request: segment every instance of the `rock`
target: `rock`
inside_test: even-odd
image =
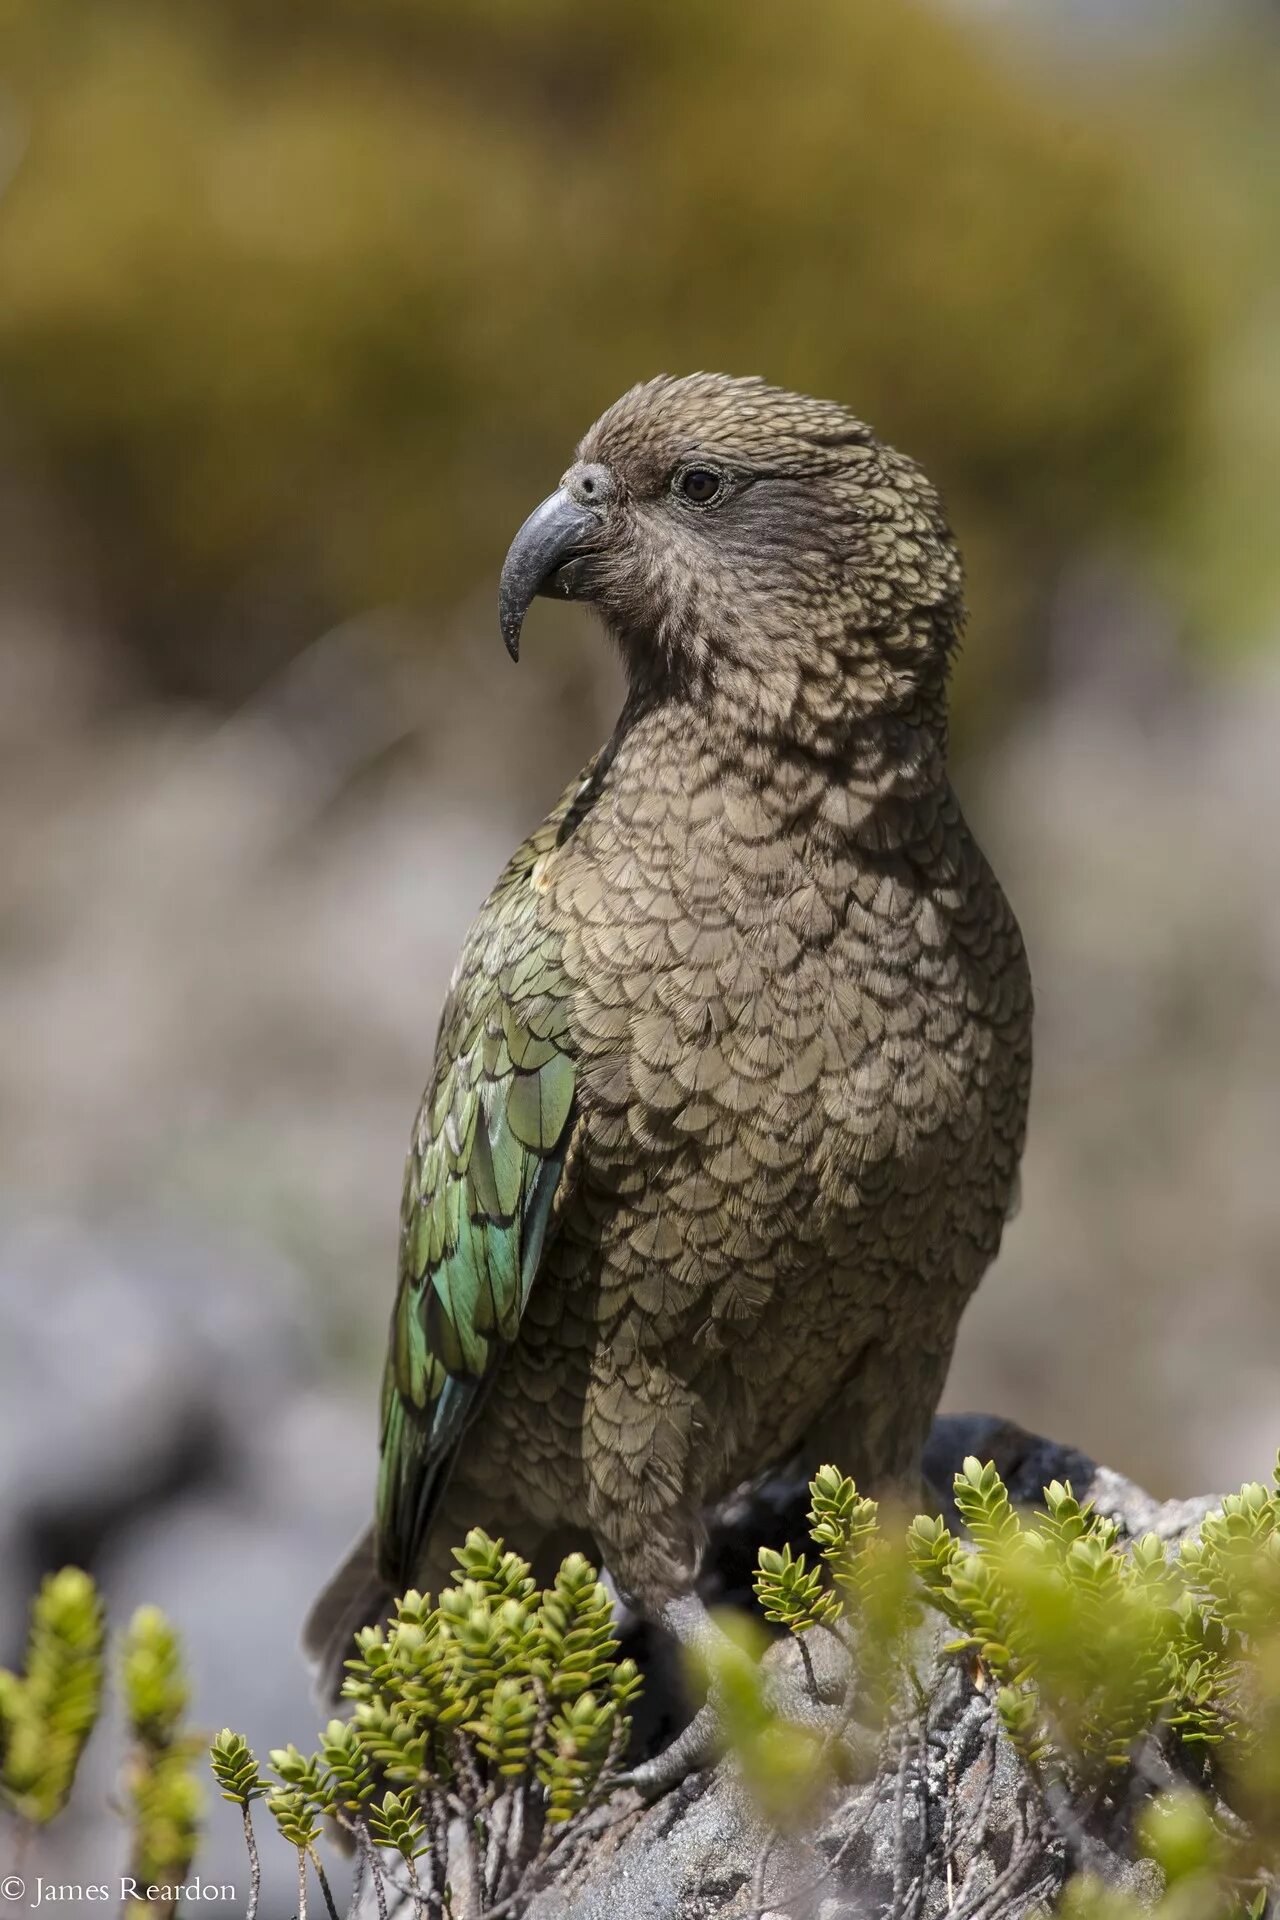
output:
[[[66,1559],[92,1566],[100,1551],[150,1510],[236,1479],[243,1470],[247,1439],[283,1390],[294,1388],[301,1374],[298,1326],[305,1323],[296,1276],[267,1252],[206,1244],[154,1222],[93,1235],[64,1220],[33,1220],[16,1227],[0,1241],[0,1351],[4,1357],[4,1390],[0,1400],[0,1563],[18,1570],[28,1592],[42,1572]]]
[[[994,1462],[1014,1502],[1024,1506],[1040,1505],[1043,1489],[1054,1479],[1069,1481],[1080,1502],[1092,1502],[1100,1513],[1117,1521],[1125,1538],[1137,1538],[1149,1531],[1168,1541],[1179,1539],[1222,1502],[1219,1496],[1199,1496],[1184,1500],[1159,1502],[1111,1469],[1099,1466],[1080,1451],[1027,1432],[1013,1422],[986,1415],[940,1416],[935,1422],[925,1453],[925,1472],[930,1483],[948,1508],[950,1483],[966,1455]]]

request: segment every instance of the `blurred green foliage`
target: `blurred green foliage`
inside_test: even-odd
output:
[[[137,1608],[128,1627],[121,1660],[121,1682],[130,1742],[122,1781],[131,1821],[130,1870],[139,1887],[170,1889],[185,1882],[198,1846],[205,1794],[192,1766],[201,1744],[182,1728],[190,1693],[179,1640],[167,1617],[153,1605]],[[166,1891],[156,1898],[127,1900],[126,1912],[173,1914],[177,1902]]]
[[[32,1603],[24,1669],[20,1675],[0,1668],[0,1804],[27,1827],[44,1827],[65,1808],[85,1744],[98,1716],[102,1692],[104,1629],[102,1608],[93,1581],[82,1570],[68,1567],[46,1577]]]
[[[1276,614],[1279,514],[1275,477],[1280,448],[1280,251],[1280,115],[1275,111],[1280,74],[1280,18],[1260,0],[1232,0],[1224,7],[1188,12],[1192,41],[1157,64],[1139,136],[1146,164],[1168,189],[1150,203],[1158,244],[1192,251],[1214,342],[1200,408],[1194,478],[1162,566],[1202,645],[1215,652],[1257,639]],[[1109,90],[1109,110],[1118,125],[1132,122],[1123,62]],[[1199,235],[1213,236],[1203,253],[1193,244]]]
[[[770,1642],[759,1622],[746,1615],[722,1609],[716,1616],[718,1631],[688,1657],[689,1677],[698,1691],[715,1697],[722,1738],[746,1787],[772,1831],[803,1827],[812,1816],[840,1766],[839,1742],[822,1739],[812,1728],[788,1720],[769,1697],[762,1657]]]
[[[824,1466],[811,1484],[811,1536],[820,1558],[815,1568],[790,1550],[761,1549],[754,1587],[766,1617],[800,1634],[816,1626],[856,1632],[862,1675],[883,1721],[901,1691],[923,1602],[957,1630],[946,1651],[969,1656],[995,1685],[1000,1720],[1024,1759],[1037,1772],[1058,1772],[1090,1792],[1105,1785],[1106,1774],[1132,1766],[1144,1741],[1162,1740],[1214,1765],[1225,1792],[1243,1794],[1255,1819],[1260,1796],[1280,1785],[1280,1719],[1270,1707],[1276,1646],[1280,1646],[1280,1458],[1270,1486],[1249,1482],[1173,1554],[1154,1532],[1124,1544],[1117,1524],[1077,1500],[1069,1483],[1054,1481],[1044,1489],[1044,1510],[1024,1523],[994,1465],[970,1457],[954,1480],[953,1496],[965,1533],[957,1536],[937,1515],[917,1515],[907,1530],[905,1565],[873,1502],[834,1467]]]
[[[766,1616],[798,1635],[824,1629],[849,1640],[854,1657],[847,1708],[911,1741],[912,1706],[927,1698],[915,1669],[923,1602],[956,1630],[943,1651],[969,1661],[974,1686],[993,1695],[1000,1721],[1057,1821],[1069,1858],[1090,1825],[1122,1822],[1136,1857],[1153,1861],[1163,1880],[1162,1920],[1262,1920],[1280,1865],[1280,1460],[1269,1485],[1247,1483],[1173,1550],[1154,1532],[1126,1543],[1117,1523],[1077,1500],[1068,1482],[1044,1488],[1044,1510],[1026,1518],[1017,1511],[994,1464],[969,1457],[952,1485],[963,1535],[935,1515],[917,1515],[906,1531],[905,1555],[876,1505],[833,1467],[823,1467],[811,1485],[810,1529],[819,1564],[791,1550],[760,1549],[755,1587]],[[1134,1920],[1152,1904],[1081,1873],[1067,1887],[1060,1910],[1072,1920]],[[777,1786],[760,1757],[771,1728],[764,1709],[739,1740],[744,1776],[768,1812]]]
[[[436,0],[98,0],[0,0],[4,52],[0,120],[10,171],[0,208],[0,417],[9,446],[80,512],[106,608],[165,684],[227,693],[331,619],[386,598],[445,606],[495,574],[509,533],[565,464],[577,435],[618,391],[655,371],[717,366],[844,398],[941,479],[967,552],[982,620],[972,647],[970,693],[1007,675],[1010,635],[1072,544],[1160,523],[1194,459],[1205,332],[1197,265],[1149,220],[1150,191],[1120,143],[1072,116],[998,46],[939,6],[815,0],[803,12],[742,0],[731,11],[656,0],[609,8],[579,0],[494,0],[464,9]]]
[[[1091,1872],[1078,1873],[1068,1883],[1056,1910],[1063,1920],[1269,1920],[1272,1879],[1266,1864],[1258,1865],[1226,1837],[1202,1795],[1184,1787],[1160,1794],[1150,1802],[1138,1824],[1137,1849],[1139,1857],[1152,1862],[1161,1875],[1162,1891],[1155,1899],[1149,1890],[1120,1889]]]
[[[66,1567],[46,1577],[32,1603],[25,1662],[20,1675],[0,1669],[0,1807],[16,1821],[22,1843],[65,1811],[85,1747],[98,1719],[103,1701],[106,1633],[104,1610],[93,1578],[78,1567]],[[159,1609],[147,1606],[135,1611],[122,1648],[120,1679],[129,1742],[122,1781],[124,1808],[130,1823],[129,1869],[140,1887],[158,1889],[152,1901],[125,1899],[125,1909],[172,1915],[177,1902],[172,1890],[186,1878],[198,1844],[204,1794],[191,1765],[200,1746],[182,1727],[190,1693],[176,1633]]]

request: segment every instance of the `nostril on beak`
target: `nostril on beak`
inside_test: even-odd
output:
[[[568,488],[582,504],[599,510],[607,506],[613,491],[613,481],[609,469],[602,464],[592,463],[572,471],[566,478]]]

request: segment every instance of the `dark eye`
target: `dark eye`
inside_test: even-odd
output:
[[[719,497],[724,485],[723,475],[711,468],[697,465],[682,469],[676,478],[675,489],[684,500],[696,505],[706,506]]]

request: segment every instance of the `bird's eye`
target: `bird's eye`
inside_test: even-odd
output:
[[[703,506],[709,505],[719,497],[724,487],[724,479],[720,473],[710,467],[694,465],[683,469],[676,476],[675,489],[682,499],[694,505]]]

